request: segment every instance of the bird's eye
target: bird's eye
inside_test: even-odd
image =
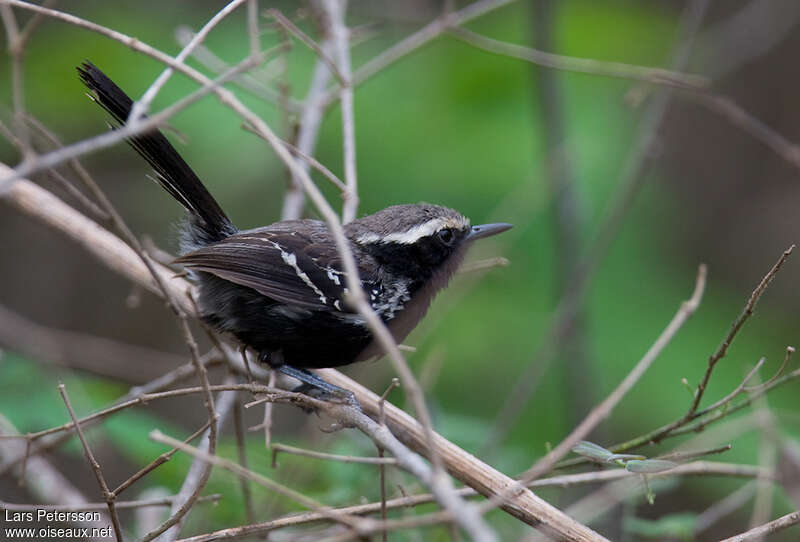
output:
[[[450,246],[455,239],[455,235],[451,229],[443,229],[436,233],[438,238],[444,245]]]

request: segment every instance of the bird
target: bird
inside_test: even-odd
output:
[[[341,395],[343,390],[324,381],[308,369],[337,367],[381,356],[382,350],[375,340],[363,316],[347,304],[347,278],[335,240],[325,222],[312,219],[285,220],[245,231],[237,229],[205,186],[162,133],[156,129],[126,140],[155,169],[155,179],[188,213],[180,229],[179,256],[174,262],[183,266],[197,287],[196,302],[201,320],[218,332],[233,336],[242,347],[257,352],[259,361],[302,382],[299,391]],[[453,209],[430,203],[394,205],[344,224],[344,232],[356,262],[360,284],[373,311],[385,323],[399,344],[424,316],[435,294],[445,287],[460,264],[468,247],[476,240],[497,234],[512,228],[506,223],[471,225],[469,219]],[[123,126],[127,121],[133,105],[132,99],[90,61],[77,67],[79,77],[90,91],[89,96]]]

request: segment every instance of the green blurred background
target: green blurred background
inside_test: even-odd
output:
[[[604,446],[637,435],[683,415],[691,398],[680,379],[697,384],[712,353],[757,283],[785,248],[798,239],[797,169],[731,123],[678,92],[670,100],[640,189],[590,284],[579,322],[557,345],[558,355],[542,371],[534,392],[505,441],[486,445],[503,402],[543,346],[563,290],[572,288],[562,264],[587,252],[616,194],[645,112],[660,90],[629,81],[551,71],[565,136],[557,148],[567,156],[576,233],[567,247],[557,231],[558,212],[546,165],[553,157],[542,95],[543,71],[524,62],[483,52],[445,35],[397,62],[360,86],[354,94],[360,215],[397,203],[427,201],[455,207],[474,222],[508,221],[516,228],[477,247],[469,260],[504,256],[510,266],[457,276],[407,342],[418,350],[407,357],[428,388],[436,429],[507,473],[521,472],[553,445],[628,373],[693,289],[698,263],[709,264],[709,280],[701,308],[592,439]],[[80,414],[98,408],[186,357],[178,328],[162,303],[104,268],[58,234],[4,207],[0,217],[0,304],[39,325],[114,339],[168,354],[141,366],[77,371],[40,359],[5,333],[6,352],[0,363],[0,411],[23,432],[54,426],[68,419],[55,386],[64,381]],[[797,9],[791,2],[771,2],[773,31],[746,32],[735,18],[766,2],[712,2],[702,23],[686,70],[712,76],[714,91],[731,97],[790,141],[800,139]],[[47,19],[32,40],[25,61],[26,108],[69,143],[106,130],[104,114],[87,99],[73,67],[88,58],[137,98],[163,68],[155,61],[90,32]],[[271,150],[215,99],[207,97],[172,119],[180,151],[241,229],[278,220],[287,174]],[[550,46],[556,53],[649,66],[668,66],[680,31],[686,2],[568,0],[553,4]],[[768,379],[798,335],[798,264],[790,259],[711,380],[706,405],[729,392],[761,356],[768,357],[761,376]],[[83,159],[135,232],[172,251],[180,208],[146,177],[149,168],[127,147],[121,144]],[[195,399],[153,405],[116,416],[92,433],[100,459],[119,481],[164,450],[145,438],[152,427],[178,437],[196,429],[205,415]],[[62,6],[65,10],[133,36],[173,55],[180,51],[173,34],[181,24],[197,30],[221,5],[215,2],[141,2],[72,1]],[[330,505],[340,505],[378,497],[373,469],[283,456],[275,471],[258,432],[250,434],[250,466],[302,489]],[[436,16],[442,6],[422,0],[408,3],[352,2],[347,22],[369,34],[352,52],[356,67]],[[743,483],[712,479],[688,479],[658,491],[654,507],[637,498],[624,508],[626,517],[659,518],[678,513],[698,513]],[[320,420],[277,406],[273,439],[326,451],[373,454],[370,443],[357,434],[320,434]],[[534,4],[519,1],[469,23],[468,29],[505,41],[530,45],[536,40]],[[238,484],[227,474],[215,473],[207,491],[224,494],[218,506],[193,513],[188,533],[244,523]],[[215,28],[205,45],[232,64],[248,52],[242,11]],[[341,119],[335,105],[322,123],[316,158],[342,176]],[[767,400],[785,436],[798,438],[798,388],[791,384],[772,393]],[[720,460],[756,464],[761,433],[753,429],[719,435],[713,443],[735,445]],[[304,97],[315,57],[297,41],[288,57],[289,87],[297,100]],[[668,539],[651,524],[623,527],[618,515],[593,524],[614,539]],[[51,457],[55,463],[83,474],[76,482],[95,501],[97,490],[75,442]],[[393,375],[389,363],[381,361],[344,368],[346,372],[381,394]],[[178,456],[131,491],[158,484],[176,492],[189,461]],[[238,89],[236,94],[289,140],[279,109]],[[160,92],[153,109],[164,108],[196,87],[179,74]],[[7,54],[0,68],[0,119],[11,122],[10,66]],[[704,540],[732,534],[747,527],[748,508],[699,537]],[[293,505],[255,489],[262,521]],[[519,537],[523,527],[500,512],[490,516],[506,540]],[[278,7],[314,36],[314,26],[293,3],[260,3]],[[34,501],[7,476],[0,480],[0,493],[17,502]],[[798,507],[777,490],[772,518]],[[581,492],[544,491],[543,495],[561,507]],[[0,160],[12,166],[20,160],[6,140],[0,140]],[[314,175],[336,208],[341,200],[321,176]],[[220,453],[234,457],[233,438],[227,434]],[[45,174],[34,179],[66,198]],[[630,102],[631,88],[645,95],[642,104]],[[446,531],[426,530],[420,536],[447,538]],[[247,424],[255,426],[261,413],[247,412]],[[279,38],[272,30],[263,37],[268,46]],[[677,442],[643,452],[652,456]],[[389,397],[402,405],[402,391]]]

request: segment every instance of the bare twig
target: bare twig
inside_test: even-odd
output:
[[[710,82],[707,77],[664,69],[639,66],[616,62],[599,61],[592,59],[572,57],[555,54],[519,45],[495,40],[476,33],[459,26],[452,26],[447,29],[451,35],[468,44],[492,53],[524,60],[543,67],[602,76],[627,79],[683,89],[703,89],[709,86]]]
[[[265,404],[263,420],[262,424],[264,432],[264,444],[266,449],[270,449],[271,445],[271,441],[273,418],[273,403],[269,402]],[[275,370],[269,369],[268,386],[273,388],[276,384],[277,374]]]
[[[147,542],[157,537],[169,541],[177,539],[187,514],[192,508],[199,497],[209,478],[212,465],[204,461],[196,459],[192,464],[175,499],[172,504],[169,518],[155,529],[150,531],[142,538],[142,542]],[[222,391],[219,395],[219,412],[215,408],[214,404],[206,405],[210,413],[209,427],[204,434],[200,449],[206,454],[211,455],[215,454],[219,429],[227,418],[235,403],[236,391]],[[210,386],[207,379],[201,379],[203,392],[202,396],[207,398],[211,395]],[[235,381],[235,377],[229,377],[225,386]],[[190,445],[181,442],[179,448]]]
[[[387,49],[364,64],[354,71],[351,81],[351,86],[356,87],[380,71],[441,35],[452,25],[461,25],[469,21],[508,4],[514,0],[478,0],[455,12],[447,13]],[[327,92],[322,101],[326,106],[334,101],[338,95],[338,88],[332,88]]]
[[[31,144],[29,131],[24,122],[25,109],[24,78],[24,63],[25,45],[13,10],[7,4],[1,4],[0,9],[0,19],[3,23],[6,33],[8,51],[11,57],[11,75],[12,97],[17,142],[21,150],[24,161],[32,160],[35,156]]]
[[[691,92],[686,95],[701,105],[724,118],[734,126],[739,128],[749,135],[763,144],[784,160],[796,168],[800,168],[800,145],[792,142],[749,112],[729,97],[715,94]]]
[[[764,383],[753,386],[743,386],[743,391],[750,393],[758,390],[763,387],[768,387],[777,379],[782,375],[790,360],[795,350],[795,348],[791,346],[786,346],[784,359],[774,375]],[[749,379],[745,379],[746,382]]]
[[[175,58],[176,63],[183,63],[197,46],[203,42],[212,29],[241,5],[248,0],[231,0],[227,5],[216,13],[192,38]],[[152,102],[174,72],[173,68],[168,66],[158,77],[145,92],[140,100],[136,101],[133,105],[127,121],[135,130],[136,125],[148,111]],[[259,51],[255,51],[250,58],[256,58]]]
[[[732,444],[725,444],[727,445],[718,446],[711,449],[692,451],[677,451],[657,456],[658,459],[668,460],[678,462],[683,462],[702,457],[724,453],[732,449]]]
[[[47,172],[60,186],[76,200],[97,220],[102,222],[106,222],[110,219],[109,214],[102,210],[92,201],[88,198],[69,181],[65,176],[55,169],[52,169]]]
[[[110,491],[100,466],[93,454],[84,435],[66,391],[64,384],[58,384],[59,392],[73,421],[74,426],[83,448],[87,460],[101,489],[102,495],[106,502],[109,511],[117,542],[123,542],[122,531],[114,501],[115,495]]]
[[[800,522],[800,511],[795,511],[779,518],[747,531],[721,541],[722,542],[743,542],[760,539],[766,535],[774,533],[796,525]]]
[[[303,152],[296,146],[284,140],[283,143],[292,153],[294,155],[301,159],[302,162],[307,162],[312,167],[318,171],[338,189],[343,194],[346,192],[347,188],[345,183],[343,182],[332,172],[324,165],[310,155]],[[256,131],[248,125],[244,123],[243,128],[246,130],[251,132],[260,137],[257,131]]]
[[[302,109],[302,104],[293,98],[289,97],[287,103],[283,104],[283,98],[279,91],[267,85],[249,73],[242,73],[231,79],[235,84],[259,98],[270,103],[285,105],[291,113],[299,113]],[[229,71],[231,66],[220,58],[212,51],[200,43],[193,52],[193,57],[202,65],[218,75]],[[176,41],[183,46],[189,43],[194,36],[194,31],[186,26],[178,26],[175,31]],[[279,50],[283,50],[282,46]]]
[[[259,13],[258,0],[248,0],[247,11],[247,25],[250,44],[250,54],[253,56],[257,56],[261,49],[259,25]]]
[[[296,147],[302,157],[313,156],[319,130],[326,108],[322,98],[331,76],[330,68],[320,56],[316,61],[300,118]],[[296,174],[292,172],[290,185],[284,197],[281,218],[285,220],[299,218],[302,214],[305,202],[305,195],[302,184]],[[331,36],[326,36],[321,46],[323,52],[328,53],[333,50],[333,42]],[[309,162],[302,158],[299,162],[299,167],[307,172],[309,168]]]
[[[330,23],[330,34],[339,74],[343,148],[345,179],[347,189],[344,194],[344,201],[342,213],[342,223],[348,223],[356,217],[358,202],[356,163],[354,110],[351,63],[349,45],[349,33],[345,23],[347,0],[323,0],[322,5],[328,16]]]
[[[367,457],[359,456],[333,454],[314,451],[277,443],[273,443],[272,448],[273,465],[275,463],[278,453],[281,452],[302,456],[345,463],[352,463],[378,465],[397,465],[397,460],[393,458]]]
[[[241,404],[237,401],[233,410],[236,441],[238,452],[238,459],[239,463],[243,468],[248,469],[246,442],[242,418],[242,409]],[[241,487],[244,504],[246,521],[249,523],[255,523],[255,516],[249,482],[246,478],[240,478]]]
[[[495,258],[490,258],[462,264],[458,271],[460,274],[482,271],[498,267],[507,267],[510,263],[508,259],[503,257],[497,257]]]
[[[177,448],[193,456],[198,460],[209,465],[215,465],[239,476],[243,477],[284,496],[306,507],[324,514],[328,518],[358,531],[361,525],[370,523],[369,521],[336,511],[326,507],[320,503],[304,495],[255,472],[226,459],[217,456],[211,455],[204,451],[167,436],[155,429],[149,435],[152,440]]]
[[[385,465],[381,464],[379,468],[380,501],[381,505],[380,510],[381,519],[385,522],[387,518],[386,489],[386,470]],[[379,399],[379,407],[378,422],[381,426],[385,426],[385,410],[384,410],[386,399],[391,391],[400,385],[399,379],[395,377]],[[384,458],[384,449],[376,445],[378,452],[379,458]],[[387,542],[388,536],[387,531],[382,532],[382,542]]]
[[[340,83],[344,84],[347,79],[340,69],[336,61],[329,56],[330,52],[318,44],[298,27],[279,10],[275,8],[266,9],[264,13],[267,16],[272,18],[282,27],[315,52],[318,58],[322,60]]]
[[[725,355],[729,347],[741,328],[753,313],[755,306],[762,295],[793,250],[796,245],[791,245],[781,256],[752,293],[739,317],[734,321],[729,332],[717,349],[709,358],[706,371],[695,392],[693,401],[685,417],[690,418],[697,410],[715,366]]]
[[[116,499],[119,495],[134,483],[151,472],[162,464],[168,461],[177,451],[174,447],[172,450],[163,453],[150,463],[132,475],[124,481],[116,488],[112,492]],[[184,440],[187,444],[202,434],[208,429],[210,422],[207,421],[202,427]]]

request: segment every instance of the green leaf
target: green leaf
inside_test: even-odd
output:
[[[573,452],[596,461],[607,462],[615,455],[608,450],[598,445],[588,441],[581,441],[572,448]]]
[[[655,459],[647,459],[643,460],[631,460],[626,463],[625,467],[629,472],[647,474],[657,473],[670,470],[678,466],[678,464],[671,461]]]
[[[606,460],[609,462],[625,462],[633,460],[643,460],[647,459],[646,456],[634,454],[613,454]]]

